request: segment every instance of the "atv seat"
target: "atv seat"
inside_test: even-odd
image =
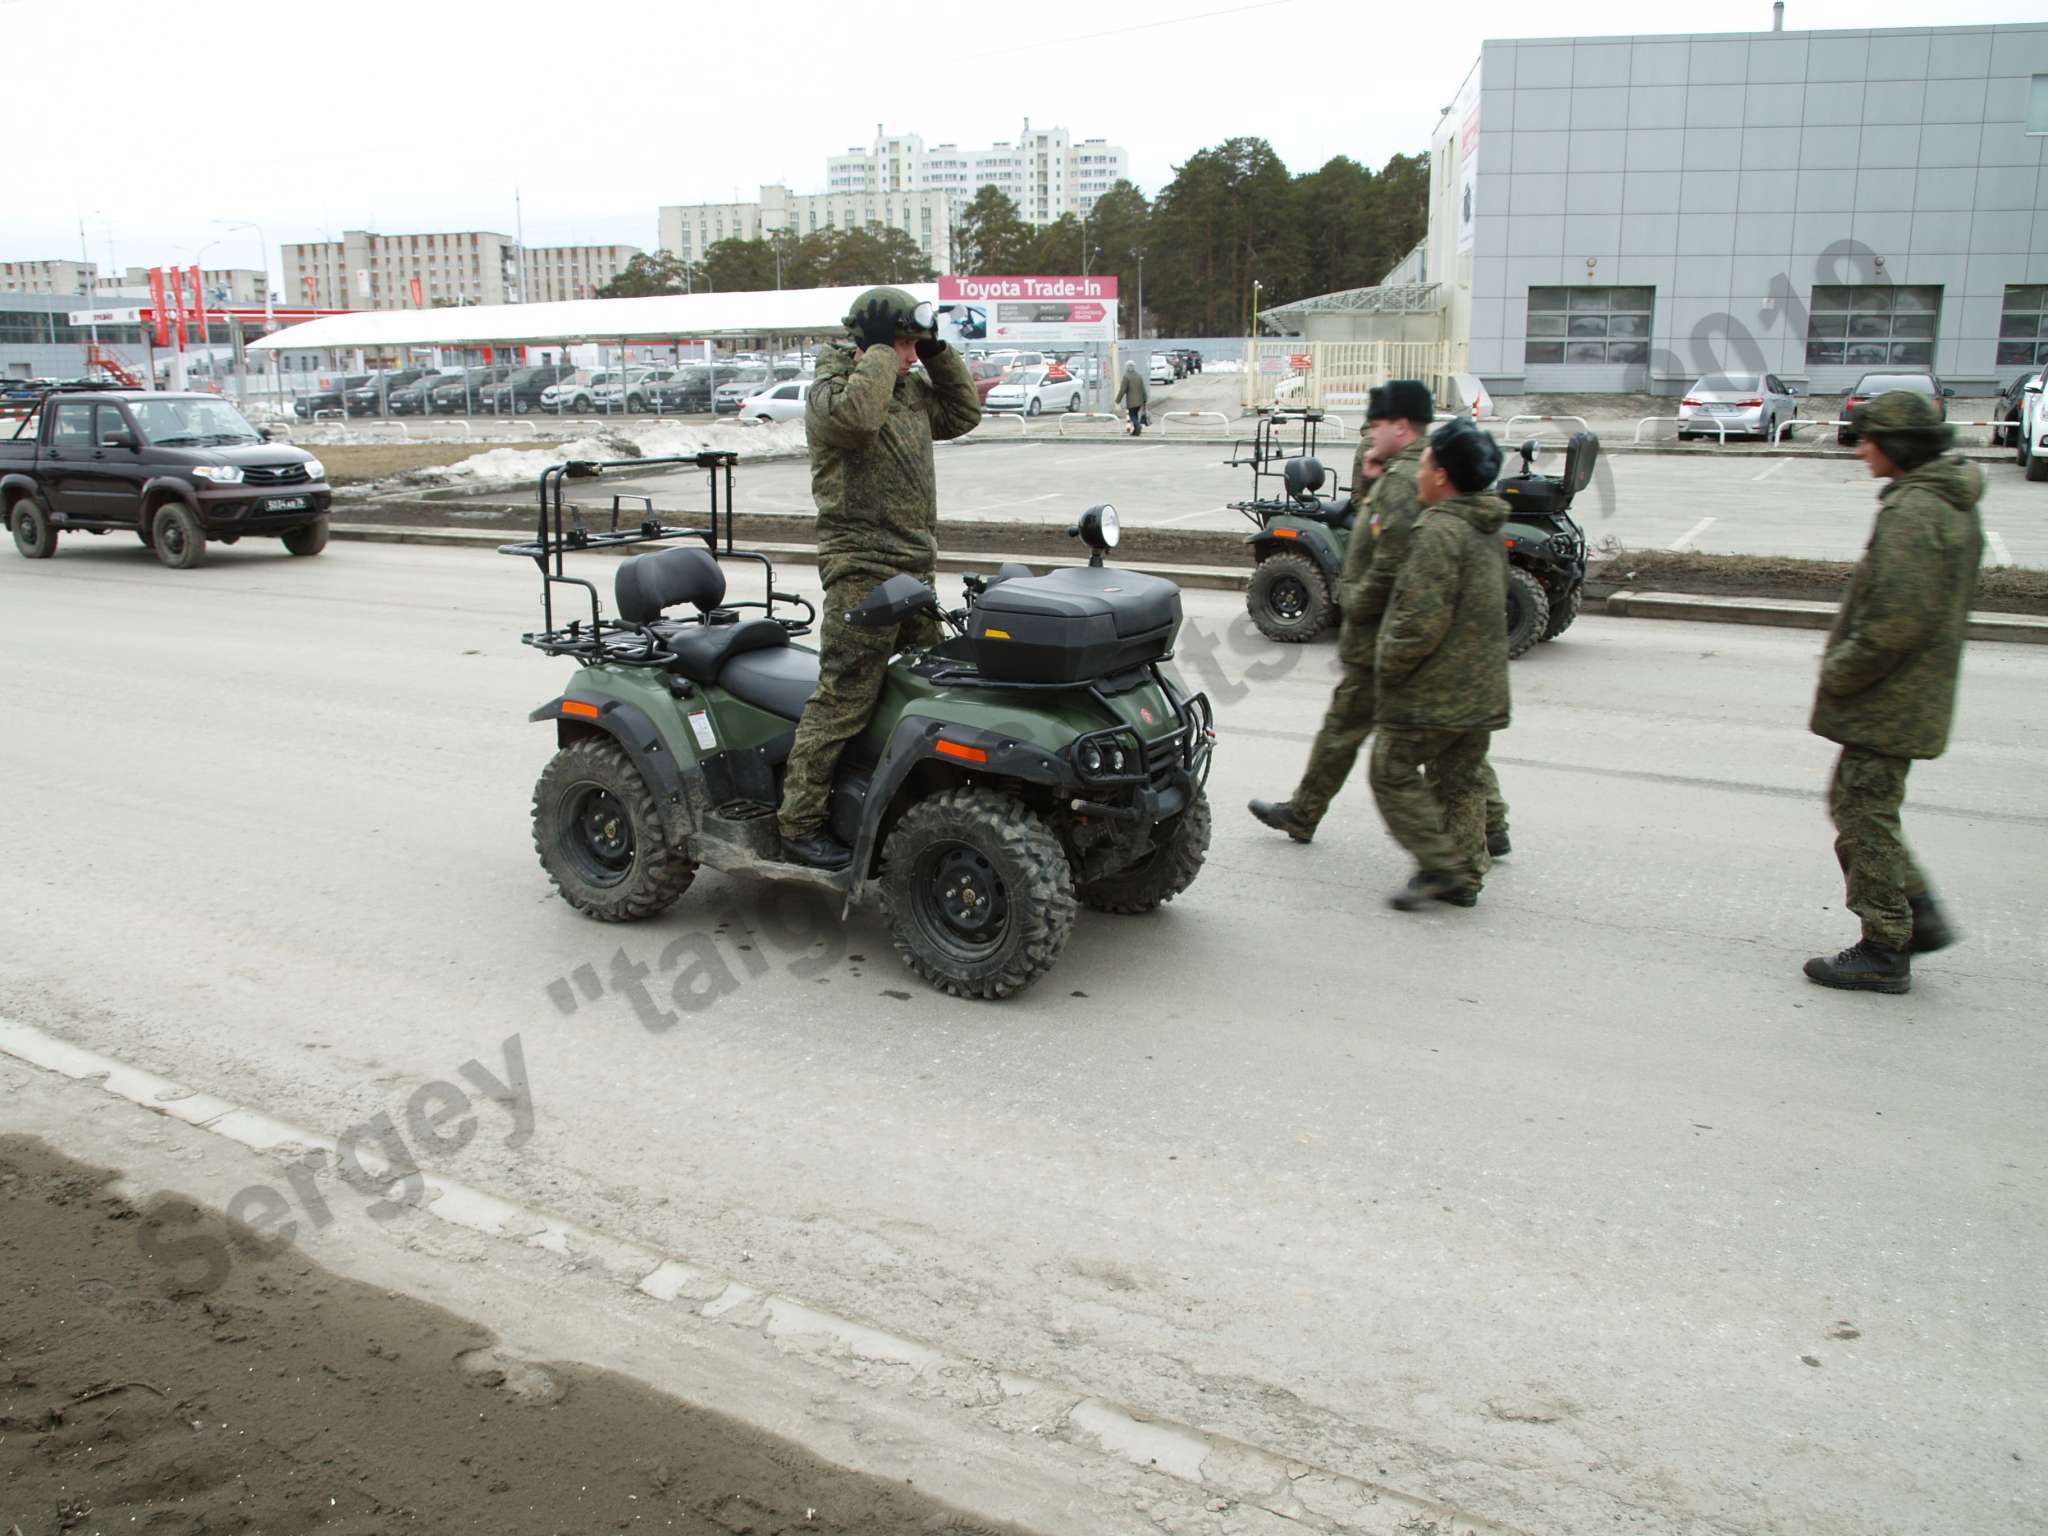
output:
[[[1328,477],[1328,471],[1318,458],[1303,456],[1288,459],[1283,467],[1283,481],[1289,498],[1295,503],[1298,513],[1337,529],[1349,528],[1352,520],[1349,496],[1326,498],[1317,494]]]
[[[715,624],[686,621],[665,621],[651,626],[673,658],[673,669],[692,681],[709,684],[716,681],[727,660],[738,655],[786,647],[789,639],[783,626],[772,619],[762,618],[735,623]]]
[[[615,577],[615,597],[622,618],[650,627],[674,658],[674,669],[696,683],[713,683],[725,662],[734,655],[785,647],[789,636],[781,625],[768,617],[735,623],[732,612],[716,612],[727,591],[723,570],[705,549],[682,547],[637,557],[622,564]],[[697,608],[697,620],[668,620],[666,609],[684,602]]]
[[[733,653],[725,662],[716,682],[735,698],[795,723],[818,685],[819,657],[809,650],[784,646]]]

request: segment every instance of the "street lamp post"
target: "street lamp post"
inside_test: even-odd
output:
[[[229,221],[216,219],[211,222],[228,227],[230,231],[242,229],[252,230],[258,235],[260,256],[259,271],[262,277],[265,299],[266,335],[275,332],[275,292],[271,277],[269,248],[266,234],[261,225],[253,221]],[[266,357],[266,370],[274,403],[279,393],[276,376],[277,360],[275,351],[268,351]],[[246,371],[244,368],[242,389],[243,399],[246,404]]]

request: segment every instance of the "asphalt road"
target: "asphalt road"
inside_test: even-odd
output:
[[[1057,970],[1021,1000],[973,1007],[928,993],[903,971],[873,914],[807,929],[754,885],[707,875],[673,912],[641,928],[597,928],[553,898],[530,850],[528,797],[551,740],[524,718],[567,674],[516,642],[536,611],[528,567],[462,551],[343,545],[310,562],[246,545],[178,574],[112,538],[69,541],[49,564],[0,557],[0,770],[9,789],[0,816],[0,1013],[300,1124],[337,1130],[523,1035],[538,1128],[516,1151],[480,1136],[461,1165],[469,1181],[907,1336],[1539,1532],[2022,1532],[2048,1522],[2042,1107],[2048,1088],[2048,941],[2043,932],[2048,655],[2030,646],[1972,648],[1953,751],[1914,773],[1908,827],[1968,939],[1920,965],[1909,998],[1841,996],[1804,983],[1798,962],[1849,940],[1820,799],[1830,751],[1804,731],[1818,636],[1593,617],[1514,668],[1517,723],[1495,746],[1517,845],[1475,911],[1398,916],[1381,899],[1406,871],[1356,783],[1307,849],[1251,823],[1243,800],[1288,791],[1334,672],[1330,646],[1276,650],[1245,641],[1229,594],[1189,593],[1184,662],[1220,704],[1216,839],[1202,880],[1154,918],[1085,916]],[[712,952],[734,989],[657,1034],[614,991],[564,1012],[548,991],[581,967],[659,961],[672,941]]]
[[[1758,456],[1703,447],[1690,455],[1612,454],[1597,463],[1595,480],[1573,508],[1595,543],[1611,537],[1626,547],[1854,560],[1867,539],[1878,486],[1856,460]],[[1153,440],[1088,441],[1048,437],[1010,442],[992,438],[942,448],[938,455],[941,518],[1068,525],[1090,504],[1109,500],[1130,524],[1248,532],[1250,525],[1227,504],[1251,495],[1250,471],[1227,465],[1233,450],[1222,445]],[[1987,562],[2048,568],[2048,488],[2026,483],[2015,465],[2002,461],[1981,463],[1988,484],[1982,512],[1987,533]],[[737,504],[747,512],[812,513],[808,466],[798,460],[745,465],[739,470]],[[605,491],[643,490],[661,501],[678,496],[684,481],[673,476],[604,482]],[[1343,436],[1319,450],[1337,478],[1348,479],[1354,440]],[[1558,460],[1545,455],[1537,468],[1554,469]],[[1279,481],[1268,479],[1266,495],[1279,494]]]

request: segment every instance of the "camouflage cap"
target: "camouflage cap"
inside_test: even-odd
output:
[[[1897,441],[1923,459],[1945,451],[1953,442],[1953,431],[1931,398],[1910,390],[1890,390],[1854,408],[1849,418],[1854,429],[1882,445],[1887,441]]]

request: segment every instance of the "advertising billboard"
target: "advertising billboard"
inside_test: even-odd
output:
[[[956,347],[983,349],[1021,343],[1107,344],[1116,337],[1118,285],[1116,277],[979,276],[939,278],[939,323],[941,335]]]

